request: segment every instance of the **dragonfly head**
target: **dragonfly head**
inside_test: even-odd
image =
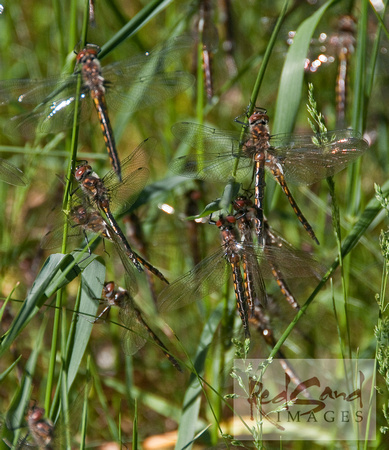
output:
[[[84,205],[80,205],[73,207],[70,213],[71,217],[75,223],[81,225],[86,223],[88,214],[86,209]]]
[[[45,409],[37,406],[36,401],[34,401],[32,405],[29,409],[27,414],[27,418],[29,423],[33,423],[37,422],[43,418],[45,414]]]
[[[260,125],[265,126],[267,127],[269,122],[269,118],[267,114],[266,115],[266,110],[259,109],[259,110],[253,113],[249,118],[249,124],[251,127]]]
[[[235,216],[231,215],[227,215],[226,217],[220,216],[216,223],[215,223],[218,228],[222,230],[231,228],[236,223],[236,219]]]
[[[233,201],[233,205],[234,209],[238,211],[241,210],[253,207],[253,202],[247,197],[243,196],[239,196]]]
[[[75,173],[74,175],[77,182],[78,180],[78,182],[82,180],[91,173],[92,173],[92,169],[90,165],[86,162],[83,162],[82,164],[76,167]]]
[[[100,53],[100,47],[94,44],[88,44],[85,48],[78,52],[76,60],[77,60],[77,63],[84,64],[89,61],[96,59],[98,54]]]
[[[114,281],[109,281],[104,284],[102,295],[104,298],[109,299],[114,295],[115,291],[115,285]]]

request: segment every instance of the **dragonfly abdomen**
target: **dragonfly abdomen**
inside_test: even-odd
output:
[[[121,172],[120,161],[117,152],[116,145],[112,128],[107,111],[107,108],[104,96],[102,95],[95,95],[93,90],[91,94],[97,111],[101,129],[108,153],[110,160],[112,166],[120,181],[121,181]]]
[[[250,338],[250,334],[248,320],[247,302],[247,298],[244,286],[244,281],[241,273],[240,262],[240,256],[234,253],[234,254],[229,256],[229,260],[232,270],[234,287],[237,305],[238,309],[244,329],[245,335],[246,338]]]

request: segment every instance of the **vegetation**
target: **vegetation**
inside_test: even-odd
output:
[[[150,179],[134,204],[116,216],[124,229],[124,219],[133,213],[138,217],[148,250],[148,259],[172,282],[220,246],[217,227],[186,220],[220,197],[230,209],[231,184],[201,182],[177,176],[168,171],[171,158],[185,155],[189,148],[175,139],[170,130],[174,123],[186,120],[226,130],[242,130],[234,119],[256,105],[267,109],[272,133],[310,132],[306,104],[322,113],[327,130],[336,129],[336,61],[324,63],[316,72],[305,73],[302,66],[313,37],[334,32],[339,16],[350,12],[356,17],[357,37],[349,71],[345,125],[367,134],[371,144],[363,158],[334,177],[309,187],[291,187],[294,196],[315,231],[320,247],[311,241],[272,177],[266,177],[265,213],[271,226],[297,248],[311,252],[328,270],[320,282],[304,279],[293,279],[292,289],[303,308],[297,313],[286,303],[274,281],[266,280],[269,299],[266,312],[278,344],[272,349],[253,328],[250,343],[245,342],[232,287],[226,284],[221,291],[177,310],[158,313],[145,273],[137,274],[138,292],[134,301],[184,371],[178,372],[151,338],[133,357],[123,353],[121,345],[124,324],[113,307],[107,320],[94,324],[104,281],[113,280],[126,288],[123,265],[112,244],[97,237],[88,244],[94,251],[90,258],[84,241],[76,253],[73,241],[63,244],[61,253],[40,248],[41,239],[64,214],[76,160],[88,159],[97,173],[105,174],[110,167],[95,111],[77,128],[32,137],[26,128],[10,134],[10,117],[19,114],[18,105],[1,105],[0,157],[22,169],[30,183],[25,187],[0,183],[0,195],[3,212],[0,216],[0,294],[4,302],[1,310],[0,409],[4,422],[0,449],[26,434],[24,415],[33,398],[53,421],[62,416],[62,428],[83,448],[102,448],[107,441],[134,448],[164,448],[166,440],[177,441],[177,448],[219,448],[328,448],[328,443],[305,441],[263,441],[260,435],[239,445],[231,436],[232,401],[226,395],[232,393],[232,367],[235,354],[253,358],[275,358],[279,349],[290,359],[331,358],[377,359],[377,441],[359,441],[359,447],[383,448],[388,425],[388,320],[386,288],[388,269],[386,217],[388,192],[387,39],[384,11],[374,12],[369,2],[285,2],[279,1],[214,2],[213,19],[219,31],[218,51],[214,54],[214,95],[208,103],[202,73],[198,26],[198,1],[96,1],[96,28],[88,25],[85,2],[9,1],[0,16],[1,80],[39,78],[71,74],[75,65],[75,50],[87,42],[100,45],[102,66],[145,52],[175,36],[193,34],[194,42],[179,62],[174,56],[171,61],[197,77],[194,86],[171,99],[134,113],[108,105],[121,161],[145,139],[153,135],[158,143],[149,160]],[[228,31],[225,5],[231,3],[232,53],[227,52]],[[288,31],[299,29],[292,46],[287,46]],[[308,99],[308,82],[313,83],[316,106]],[[191,233],[197,233],[196,254],[190,247]],[[155,278],[155,292],[160,293],[165,286]],[[88,405],[88,414],[83,413],[82,404]],[[0,99],[5,95],[0,83]]]

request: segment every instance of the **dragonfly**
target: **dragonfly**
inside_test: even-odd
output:
[[[199,7],[199,19],[197,24],[197,28],[202,48],[202,64],[205,88],[208,101],[211,102],[213,97],[213,88],[212,65],[213,54],[218,50],[219,38],[217,29],[213,21],[212,14],[212,7],[211,0],[201,0]]]
[[[100,234],[105,239],[113,243],[123,265],[127,275],[133,284],[137,283],[134,273],[134,265],[129,262],[137,261],[137,267],[141,265],[168,285],[169,283],[162,273],[142,257],[132,250],[127,241],[123,244],[122,240],[104,219],[98,210],[77,201],[71,207],[68,218],[71,224],[67,239],[79,239],[83,235],[88,243],[88,233]],[[63,238],[63,224],[60,224],[44,236],[41,242],[41,247],[45,249],[55,248],[60,246]]]
[[[0,180],[5,182],[11,185],[18,186],[26,186],[29,182],[21,170],[12,164],[5,160],[0,158]]]
[[[311,276],[315,270],[307,256],[297,253],[285,253],[282,249],[275,247],[268,248],[265,252],[263,247],[254,244],[238,235],[236,224],[237,218],[232,214],[225,217],[221,216],[215,223],[221,231],[222,245],[212,254],[203,260],[190,271],[179,278],[163,290],[159,296],[160,312],[167,312],[186,305],[208,295],[210,290],[216,290],[223,285],[232,273],[235,293],[238,309],[246,337],[250,336],[249,326],[248,322],[251,314],[250,304],[254,305],[258,303],[264,306],[267,302],[267,296],[265,288],[264,279],[272,276],[271,264],[276,264],[282,272],[285,278]]]
[[[95,322],[101,319],[104,315],[109,313],[111,307],[118,307],[120,311],[119,316],[126,328],[123,333],[122,340],[122,345],[124,353],[128,355],[132,355],[142,348],[146,342],[147,336],[151,337],[172,364],[178,371],[183,372],[178,362],[169,352],[165,345],[147,323],[143,317],[141,311],[136,306],[133,297],[137,290],[136,284],[132,282],[128,283],[126,289],[116,285],[112,280],[104,284],[102,295],[102,299],[105,306],[101,313],[96,317]]]
[[[167,66],[173,62],[178,61],[180,56],[186,53],[192,44],[192,40],[183,36],[171,39],[154,50],[127,60],[101,67],[98,57],[100,49],[97,45],[89,44],[77,54],[75,73],[69,76],[37,80],[8,80],[0,82],[0,106],[12,103],[30,110],[26,113],[12,117],[6,129],[13,133],[19,131],[26,136],[33,135],[36,131],[41,134],[60,131],[73,126],[78,78],[79,73],[83,79],[79,98],[80,106],[80,121],[85,120],[90,112],[91,99],[97,111],[106,146],[112,166],[120,180],[121,177],[120,162],[117,154],[116,145],[108,113],[107,104],[112,108],[125,108],[126,114],[154,104],[159,104],[165,99],[172,97],[190,87],[194,81],[193,75],[180,71],[169,71]]]
[[[339,17],[338,26],[338,30],[331,34],[321,33],[319,38],[320,50],[320,54],[314,58],[306,60],[306,71],[313,73],[317,71],[321,66],[335,62],[337,59],[338,65],[336,83],[335,89],[336,97],[337,124],[344,124],[345,118],[345,113],[347,97],[348,69],[351,55],[354,53],[356,44],[356,19],[350,15],[343,15]]]
[[[308,270],[304,273],[306,277],[318,278],[325,273],[320,264],[307,253],[296,249],[284,239],[274,230],[270,226],[266,218],[264,218],[264,252],[267,253],[268,249],[275,248],[285,253],[286,258],[290,258],[294,255],[300,260],[306,260],[305,265]],[[240,233],[244,240],[252,245],[252,225],[255,221],[255,212],[252,201],[247,196],[239,196],[233,202],[233,206],[236,211],[235,215]],[[268,261],[272,274],[282,293],[292,308],[299,310],[300,306],[291,291],[281,271],[278,267],[276,262],[270,257]],[[247,292],[250,293],[252,289],[250,287],[250,273],[246,274],[247,282]],[[252,295],[249,295],[249,303],[252,313],[254,306],[254,301],[252,301]],[[302,266],[301,271],[305,272]]]
[[[38,407],[35,402],[28,411],[27,416],[27,421],[29,432],[35,443],[39,448],[50,449],[54,449],[54,441],[55,431],[53,422],[49,419],[45,417],[45,409]],[[23,446],[19,448],[23,448]]]
[[[309,185],[335,174],[362,155],[367,150],[368,145],[359,132],[349,129],[330,131],[326,133],[299,135],[288,134],[270,135],[269,128],[269,119],[264,108],[257,108],[248,120],[249,124],[244,131],[244,136],[242,141],[238,132],[221,131],[214,128],[187,122],[175,124],[172,128],[173,134],[182,141],[197,149],[197,154],[180,157],[171,162],[170,167],[172,171],[183,176],[212,181],[226,181],[231,178],[234,167],[237,163],[236,177],[240,182],[250,175],[254,177],[255,189],[256,229],[259,245],[264,244],[263,220],[263,203],[265,183],[264,176],[265,168],[271,173],[287,197],[297,217],[312,239],[319,243],[311,226],[299,208],[289,189],[287,182]]]
[[[115,235],[115,242],[119,242],[121,247],[139,271],[143,270],[141,265],[143,265],[168,284],[168,282],[159,271],[154,270],[154,268],[142,258],[133,251],[124,234],[113,215],[112,211],[119,206],[130,207],[134,202],[139,192],[145,185],[148,178],[149,172],[144,166],[147,162],[150,155],[146,150],[152,151],[155,146],[155,139],[149,138],[142,142],[123,162],[122,167],[123,179],[121,182],[116,179],[116,175],[114,170],[109,171],[102,179],[97,175],[86,161],[77,166],[74,175],[85,198],[91,205],[93,209],[97,209],[105,214],[110,228]]]

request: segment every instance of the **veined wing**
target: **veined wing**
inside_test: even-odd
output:
[[[73,126],[75,101],[76,99],[74,86],[69,86],[61,91],[59,95],[55,96],[46,102],[38,105],[28,113],[24,113],[13,117],[7,121],[4,131],[8,134],[19,132],[26,137],[43,134],[54,133],[71,128]],[[92,108],[88,89],[82,88],[79,99],[80,112],[79,117],[79,122],[85,121],[90,115]]]
[[[195,301],[200,300],[207,295],[210,291],[215,290],[223,284],[228,276],[232,277],[228,262],[224,256],[225,251],[224,247],[220,247],[216,252],[203,260],[190,271],[178,279],[162,291],[158,300],[161,312],[167,312],[182,307]]]
[[[22,105],[33,105],[35,106],[48,101],[52,98],[52,96],[58,95],[66,89],[73,88],[76,83],[77,77],[73,75],[60,77],[52,77],[39,80],[29,79],[18,79],[4,80],[0,82],[0,106],[8,105],[13,103]]]
[[[126,113],[133,112],[143,108],[162,103],[165,100],[171,98],[192,86],[194,82],[194,77],[189,73],[182,71],[172,71],[146,75],[137,74],[133,77],[119,78],[117,82],[112,77],[106,81],[106,96],[108,109],[117,110],[121,108],[125,109]]]
[[[118,182],[115,171],[110,171],[103,179],[104,185],[109,191],[111,207],[113,211],[119,207],[128,207],[132,205],[136,199],[139,193],[146,185],[149,175],[149,171],[146,167],[151,154],[156,144],[155,138],[149,138],[144,141],[126,158],[122,162],[122,182]]]
[[[189,88],[194,82],[194,77],[187,72],[173,70],[172,66],[177,66],[181,56],[186,55],[195,42],[187,36],[180,36],[171,39],[154,48],[153,50],[107,66],[103,66],[102,75],[106,81],[108,107],[115,109],[123,106],[127,112],[132,111],[159,103]]]
[[[61,247],[63,239],[63,234],[64,224],[67,219],[64,212],[61,211],[59,217],[52,222],[56,223],[54,229],[45,234],[40,243],[40,247],[47,250],[59,248]],[[79,225],[73,225],[69,220],[69,225],[67,238],[71,241],[85,237],[82,227]]]
[[[284,278],[296,278],[307,277],[320,278],[324,273],[324,269],[322,265],[315,260],[306,252],[296,249],[285,241],[284,240],[282,246],[265,246],[265,250],[257,250],[258,259],[260,263],[260,267],[265,277],[270,278],[272,277],[271,268],[272,265],[276,266],[282,274]]]
[[[128,301],[125,306],[121,308],[119,313],[119,317],[123,324],[128,329],[124,329],[122,335],[122,344],[123,352],[128,355],[133,355],[145,345],[148,334],[146,329],[138,321],[136,315],[134,301],[128,297]]]
[[[277,135],[270,140],[271,148],[267,151],[268,157],[266,163],[268,168],[277,163],[281,163],[286,180],[298,184],[311,184],[327,177],[335,174],[362,155],[368,149],[368,144],[362,137],[360,133],[350,129],[330,131],[324,134],[292,136],[294,135]]]
[[[173,134],[179,139],[197,150],[199,154],[181,157],[172,161],[169,167],[175,173],[192,178],[224,181],[232,176],[232,171],[238,157],[240,156],[237,175],[241,180],[251,172],[253,167],[251,159],[246,157],[243,152],[239,155],[239,134],[235,132],[227,132],[221,131],[194,123],[183,122],[173,125],[172,130]]]
[[[0,180],[1,180],[11,185],[18,186],[25,186],[29,183],[22,171],[12,164],[5,160],[0,158]]]
[[[123,83],[123,78],[129,79],[138,77],[142,75],[149,76],[167,70],[169,64],[176,64],[182,56],[187,55],[189,50],[194,44],[193,39],[188,36],[179,36],[170,39],[155,47],[149,52],[133,56],[131,58],[107,65],[102,67],[102,76],[107,80],[111,82]]]

